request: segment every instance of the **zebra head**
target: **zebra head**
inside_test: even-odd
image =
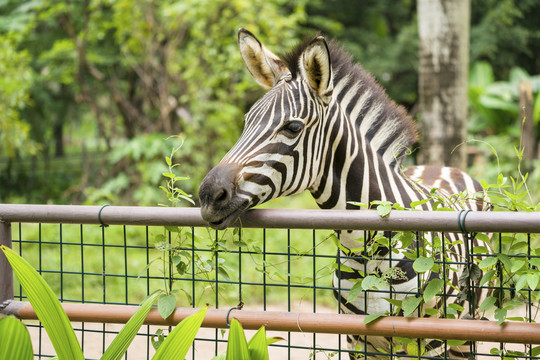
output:
[[[296,63],[287,63],[270,51],[249,31],[240,28],[238,36],[239,47],[244,63],[255,80],[261,85],[269,90],[261,99],[257,101],[245,116],[245,125],[241,137],[216,167],[209,172],[201,183],[199,190],[202,218],[217,229],[223,229],[233,224],[243,212],[249,208],[275,198],[301,192],[312,187],[319,173],[319,168],[313,164],[321,163],[305,157],[321,156],[322,149],[313,148],[314,139],[329,130],[322,125],[332,101],[333,82],[329,48],[324,38],[318,36],[302,46],[302,51]]]

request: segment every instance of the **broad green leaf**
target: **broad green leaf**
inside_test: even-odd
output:
[[[109,346],[101,358],[101,360],[120,360],[127,350],[147,316],[156,300],[162,293],[158,291],[148,297],[143,302],[139,308],[124,326]]]
[[[540,258],[531,258],[533,259],[529,259],[529,263],[531,266],[535,266],[539,268],[540,268]]]
[[[453,347],[455,346],[459,346],[464,344],[468,341],[464,340],[447,340],[448,347],[449,346]]]
[[[488,254],[489,252],[489,250],[484,246],[475,246],[473,249],[473,253],[478,254]]]
[[[526,276],[527,280],[527,284],[528,284],[530,289],[534,291],[536,288],[538,284],[540,276],[538,272],[533,272],[535,273],[528,273]]]
[[[492,279],[496,272],[495,270],[488,270],[490,271],[486,271],[483,276],[479,283],[479,286],[483,286],[486,283]]]
[[[363,290],[368,290],[372,288],[375,288],[380,289],[386,286],[387,285],[385,280],[374,275],[368,275],[362,280],[361,285]]]
[[[248,343],[248,349],[250,360],[269,360],[268,348],[265,327],[261,326],[254,336],[250,340]]]
[[[193,314],[181,321],[165,339],[152,358],[152,360],[161,360],[184,359],[191,346],[207,312],[208,308],[206,307],[200,309],[197,313]]]
[[[512,268],[512,259],[511,261],[507,254],[497,254],[497,258],[501,261],[506,269],[509,270]]]
[[[266,340],[266,344],[269,345],[273,344],[280,341],[284,341],[286,339],[279,337],[267,337]]]
[[[30,336],[24,324],[19,320],[10,316],[11,317],[0,318],[0,359],[33,360],[33,350]]]
[[[377,206],[377,212],[380,217],[385,218],[389,215],[392,209],[392,204],[390,203],[385,203]]]
[[[533,117],[535,125],[540,123],[540,91],[539,91],[536,96],[534,103],[533,110]]]
[[[514,276],[518,278],[517,281],[515,283],[515,291],[517,292],[521,290],[526,286],[527,282],[527,277],[524,273],[524,275],[516,275]]]
[[[373,322],[381,317],[384,317],[385,315],[384,311],[379,313],[376,313],[365,316],[364,319],[363,323],[365,324],[369,324],[369,323]]]
[[[420,201],[415,201],[411,202],[410,207],[412,209],[413,209],[418,206],[420,206],[430,201],[432,199],[428,198],[425,198],[427,199],[418,200]]]
[[[492,296],[488,296],[482,303],[479,308],[478,311],[481,312],[487,310],[493,306],[496,303],[497,299],[496,297]]]
[[[242,326],[234,317],[231,322],[228,341],[227,348],[227,352],[226,359],[243,360],[250,360],[250,356],[247,343]]]
[[[530,77],[530,76],[524,69],[517,66],[510,68],[509,76],[509,80],[511,83],[515,83],[516,85],[524,81],[528,81]]]
[[[429,315],[430,316],[435,316],[439,311],[438,309],[434,308],[425,308],[424,310],[425,314]]]
[[[393,299],[389,298],[382,298],[387,301],[391,304],[399,308],[403,307],[402,306],[402,300]]]
[[[407,344],[407,353],[410,355],[414,356],[418,356],[418,343],[415,341],[414,341]],[[425,353],[424,352],[424,349],[421,347],[420,346],[421,354]]]
[[[492,266],[496,264],[498,260],[498,258],[494,256],[490,256],[483,259],[478,265],[481,269],[485,269]]]
[[[510,270],[510,272],[514,273],[521,269],[525,264],[527,262],[524,260],[516,260],[512,261],[512,266]]]
[[[481,241],[487,244],[490,244],[491,242],[490,237],[485,234],[479,233],[480,234],[476,234],[476,239]]]
[[[28,299],[49,336],[57,355],[60,360],[84,360],[82,350],[67,316],[56,296],[52,290],[45,281],[27,261],[10,249],[4,246],[0,246],[1,249],[10,263],[16,276]]]
[[[444,280],[440,279],[432,279],[424,289],[423,298],[426,303],[433,298],[436,294],[440,292],[444,285]]]
[[[417,309],[423,299],[420,297],[409,297],[402,303],[402,307],[404,314],[402,315],[406,316],[410,315],[411,313]]]
[[[175,296],[171,294],[167,295],[161,294],[162,295],[158,300],[158,311],[161,316],[165,319],[169,317],[174,311],[176,308],[176,298]]]
[[[483,61],[479,61],[474,63],[471,67],[469,74],[469,87],[476,87],[482,89],[493,83],[495,79],[491,65],[487,62]]]
[[[413,264],[413,269],[418,273],[423,273],[429,270],[433,267],[434,263],[434,262],[433,258],[429,258],[420,256],[416,259]]]
[[[507,311],[506,309],[501,309],[499,308],[495,310],[495,314],[494,316],[496,320],[497,318],[497,324],[500,325],[503,323],[506,317]]]
[[[347,298],[347,303],[348,303],[356,299],[362,290],[362,281],[359,281],[355,283],[349,292],[349,294]]]

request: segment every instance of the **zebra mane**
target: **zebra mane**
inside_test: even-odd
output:
[[[377,151],[389,164],[400,165],[407,151],[417,140],[417,133],[414,121],[407,113],[406,109],[390,99],[385,90],[361,65],[353,60],[353,56],[344,49],[335,39],[329,43],[329,48],[333,72],[334,92],[337,96],[338,103],[342,101],[346,94],[350,98],[350,92],[354,91],[351,102],[344,109],[350,117],[350,111],[356,103],[362,102],[361,108],[354,120],[365,138],[371,143],[373,150]],[[279,56],[288,67],[294,80],[300,74],[299,61],[302,54],[314,37],[308,36],[289,52]]]

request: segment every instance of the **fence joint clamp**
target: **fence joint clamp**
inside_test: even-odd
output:
[[[99,210],[98,215],[98,220],[100,224],[101,227],[106,227],[110,226],[108,224],[104,224],[101,218],[101,214],[103,209],[108,206],[111,206],[108,204],[103,205]]]

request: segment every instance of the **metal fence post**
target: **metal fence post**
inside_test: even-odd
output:
[[[4,254],[0,251],[0,304],[7,300],[10,300],[14,298],[13,281],[13,272],[11,267],[9,263]],[[5,222],[0,221],[0,245],[4,245],[10,248],[12,247],[12,240],[11,223]]]

